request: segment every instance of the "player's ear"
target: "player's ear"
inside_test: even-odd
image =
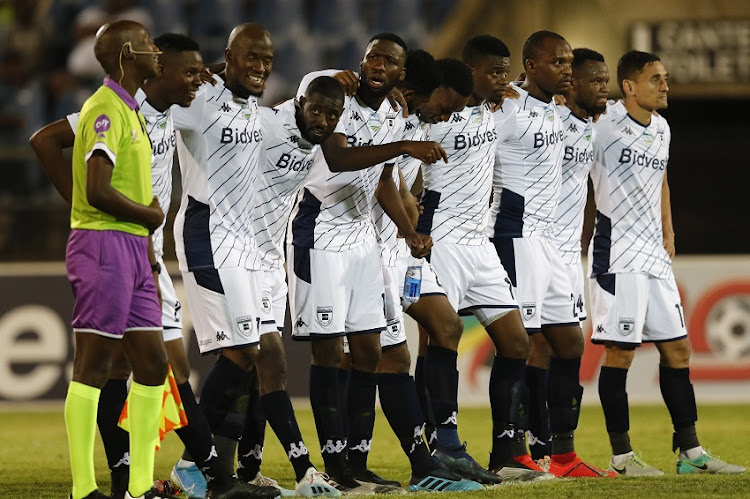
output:
[[[405,80],[406,73],[406,69],[404,67],[400,72],[399,74],[398,81],[401,82]]]
[[[122,53],[124,58],[130,60],[131,60],[135,59],[135,55],[133,52],[132,42],[128,41],[123,44],[122,49]]]
[[[632,95],[634,90],[633,86],[632,81],[627,79],[623,79],[622,84],[623,93],[623,97],[628,95]]]
[[[299,96],[299,97],[295,99],[295,107],[301,111],[306,101],[306,100],[305,96]]]
[[[525,59],[524,62],[524,69],[526,73],[531,72],[534,68],[534,61],[531,59]]]
[[[225,50],[225,53],[224,53],[227,64],[231,63],[232,57],[231,50],[228,46]]]

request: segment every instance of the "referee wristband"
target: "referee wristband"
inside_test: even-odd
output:
[[[161,268],[159,264],[160,263],[155,263],[151,265],[151,269],[153,273],[154,272],[158,274],[160,274]]]

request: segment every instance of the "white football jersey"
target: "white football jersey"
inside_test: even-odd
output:
[[[424,189],[421,202],[425,212],[420,216],[417,231],[423,234],[430,234],[435,242],[443,241],[456,244],[471,245],[481,245],[487,242],[485,230],[492,186],[492,172],[497,134],[492,113],[487,103],[467,108],[452,114],[449,121],[430,125],[429,132],[431,139],[439,143],[447,153],[449,163],[440,160],[431,165],[423,165]]]
[[[381,163],[360,171],[348,172],[331,172],[321,150],[315,157],[311,170],[293,213],[291,243],[297,246],[340,252],[357,247],[375,236],[372,218],[372,210],[375,203],[375,194],[385,163]],[[400,140],[403,134],[404,122],[400,109],[393,108],[386,98],[377,111],[372,109],[354,97],[345,97],[344,110],[334,133],[345,134],[350,147],[378,145]],[[307,85],[314,77],[335,74],[338,70],[327,70],[306,75],[297,93],[302,96]]]
[[[176,137],[172,119],[171,108],[163,112],[156,110],[148,101],[145,93],[139,88],[134,96],[145,121],[148,136],[152,146],[152,173],[153,195],[157,197],[165,217],[159,228],[154,231],[152,238],[154,252],[157,258],[163,257],[164,249],[164,236],[163,232],[166,221],[166,215],[170,208],[172,189],[172,174],[173,160],[176,143]],[[77,128],[79,112],[66,117],[74,133]]]
[[[257,100],[253,95],[248,100],[233,96],[219,76],[214,76],[217,85],[203,85],[189,108],[174,107],[172,111],[175,127],[180,133],[177,148],[182,177],[183,192],[181,205],[175,221],[176,254],[182,271],[209,268],[240,267],[258,270],[260,266],[252,222],[255,192],[262,137]]]
[[[398,244],[397,237],[398,230],[395,223],[385,213],[381,206],[377,202],[373,209],[373,218],[381,249],[381,255],[384,265],[391,267],[398,267],[400,245]],[[407,189],[412,187],[422,162],[408,155],[403,155],[397,159],[396,165],[393,169],[393,178],[396,186],[400,187],[400,179],[398,173],[400,169],[406,183]],[[427,140],[427,124],[420,121],[416,115],[412,114],[406,120],[404,126],[404,133],[402,139],[416,141]]]
[[[303,138],[296,121],[296,111],[294,100],[289,100],[273,108],[260,107],[261,124],[264,134],[259,171],[255,213],[253,221],[262,268],[266,270],[282,267],[285,260],[284,239],[291,211],[299,189],[309,173],[315,155],[319,149],[319,145],[313,145]]]
[[[578,264],[581,260],[581,241],[585,208],[588,190],[587,182],[594,157],[594,134],[591,118],[585,120],[575,116],[567,106],[558,106],[562,121],[564,132],[564,152],[562,166],[561,192],[557,209],[553,231],[556,244],[565,263],[570,264]]]
[[[662,186],[668,161],[671,132],[666,120],[660,116],[652,116],[648,127],[638,123],[627,112],[623,103],[619,102],[609,107],[594,125],[597,136],[595,146],[595,161],[591,171],[597,209],[597,217],[593,242],[592,275],[623,272],[645,273],[658,278],[666,278],[672,276],[671,261],[663,245],[661,200]]]
[[[551,236],[551,231],[560,194],[561,166],[563,155],[563,134],[562,121],[554,101],[546,102],[535,98],[519,86],[514,87],[521,96],[517,99],[506,99],[501,109],[495,112],[495,121],[499,137],[495,157],[495,169],[493,179],[494,196],[487,228],[490,237],[528,237],[544,235]]]

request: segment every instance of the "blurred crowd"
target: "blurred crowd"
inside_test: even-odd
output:
[[[100,85],[103,75],[93,53],[94,35],[101,25],[115,20],[132,19],[146,26],[154,37],[165,32],[186,33],[201,43],[204,60],[211,62],[222,60],[227,36],[233,26],[251,20],[264,24],[273,35],[276,60],[264,99],[265,104],[274,103],[293,94],[300,79],[307,72],[324,68],[356,69],[365,43],[376,32],[393,30],[413,46],[424,46],[454,5],[452,0],[60,0],[0,0],[0,165],[0,204],[7,204],[8,200],[55,200],[51,188],[32,158],[27,143],[29,136],[43,125],[77,111],[88,96]]]

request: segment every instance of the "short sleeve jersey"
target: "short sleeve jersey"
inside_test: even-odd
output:
[[[666,278],[672,276],[671,261],[663,246],[662,213],[661,208],[663,180],[668,162],[671,133],[666,120],[660,116],[652,116],[647,126],[630,117],[622,101],[610,106],[594,125],[597,136],[595,147],[595,161],[591,172],[597,208],[597,216],[593,241],[592,275],[608,273],[643,273],[659,278]]]
[[[340,252],[352,249],[376,236],[371,215],[375,202],[375,192],[386,162],[358,171],[348,172],[331,172],[322,151],[315,156],[311,170],[293,214],[291,243],[296,246]],[[386,98],[376,111],[354,97],[346,97],[343,111],[335,132],[346,135],[349,147],[359,147],[386,144],[402,138],[404,122],[400,109],[393,108]],[[329,76],[340,71],[326,70],[306,76],[297,94],[303,95],[307,85],[315,76]]]
[[[289,100],[273,108],[260,108],[261,124],[264,131],[264,142],[259,170],[257,201],[253,222],[263,269],[268,270],[282,267],[285,260],[284,239],[292,208],[298,192],[309,173],[319,146],[310,144],[302,135],[296,121],[296,108],[293,100]]]
[[[136,223],[123,221],[90,205],[86,195],[87,162],[95,151],[103,152],[113,164],[111,183],[113,188],[135,203],[148,206],[152,200],[151,161],[151,145],[136,100],[112,79],[105,78],[104,83],[83,105],[76,130],[72,161],[73,186],[71,216],[71,229],[116,230],[140,236],[148,236],[149,232],[147,228]]]
[[[373,218],[381,249],[381,257],[385,266],[394,267],[398,265],[399,257],[399,247],[397,239],[398,230],[396,225],[377,202],[373,209]],[[408,189],[414,184],[422,161],[407,155],[403,155],[397,159],[393,172],[393,179],[396,186],[400,186],[399,169],[404,178]],[[428,140],[428,125],[420,121],[416,114],[412,114],[405,120],[403,140],[416,141]]]
[[[561,192],[556,214],[553,232],[556,244],[559,249],[564,261],[569,264],[578,264],[581,260],[581,241],[584,213],[588,191],[587,183],[594,156],[594,133],[591,118],[585,120],[578,117],[566,106],[558,106],[562,120],[564,132],[564,150],[562,168]]]
[[[550,235],[560,194],[561,166],[563,155],[563,124],[556,105],[552,101],[546,102],[533,97],[525,90],[516,85],[515,90],[521,95],[518,99],[506,99],[501,108],[494,113],[499,139],[495,153],[495,170],[493,182],[494,195],[487,230],[492,238],[509,237],[515,238]]]
[[[135,99],[139,106],[144,119],[146,130],[152,145],[151,171],[153,196],[156,196],[164,213],[168,213],[171,201],[172,185],[172,171],[176,140],[170,109],[163,112],[156,110],[148,101],[145,93],[140,88],[135,95]],[[165,215],[164,223],[152,234],[154,252],[157,258],[163,256],[164,246],[164,226],[167,220]],[[72,129],[76,131],[79,118],[79,114],[72,114],[67,117]]]
[[[258,270],[260,266],[252,220],[257,188],[256,181],[263,138],[257,102],[253,95],[246,99],[233,95],[219,76],[214,76],[216,85],[202,85],[190,108],[172,108],[175,127],[181,135],[176,143],[182,176],[183,192],[180,209],[175,220],[176,251],[181,270],[185,271],[206,268],[239,267]]]
[[[483,103],[477,106],[467,106],[462,111],[453,113],[448,121],[430,125],[429,130],[430,138],[440,144],[447,153],[448,163],[440,160],[430,165],[423,165],[424,189],[421,202],[425,210],[418,221],[417,232],[431,235],[433,241],[467,245],[482,245],[488,241],[484,230],[486,223],[492,186],[492,172],[497,133],[493,116],[488,104]]]

